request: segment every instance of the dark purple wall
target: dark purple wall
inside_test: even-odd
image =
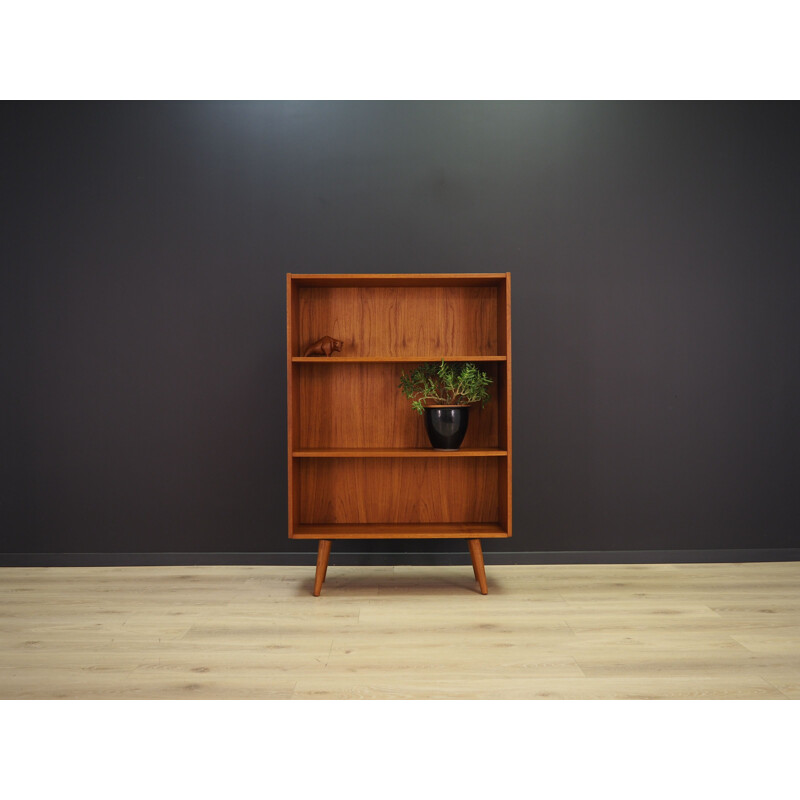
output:
[[[488,552],[798,548],[800,449],[800,106],[796,103],[543,102],[51,103],[1,103],[0,365],[4,382],[0,426],[0,509],[5,553],[308,552],[315,545],[287,540],[285,506],[285,272],[512,272],[513,297],[515,537],[485,545]],[[462,552],[460,542],[337,543],[335,552]]]

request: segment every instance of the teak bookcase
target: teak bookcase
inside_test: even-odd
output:
[[[287,274],[288,500],[289,538],[319,540],[314,596],[319,594],[325,577],[332,539],[467,538],[475,575],[483,594],[488,593],[480,539],[511,537],[511,337],[509,273],[483,274]],[[484,408],[472,406],[467,434],[460,450],[450,452],[436,451],[429,444],[422,419],[399,390],[400,373],[421,362],[474,361],[492,377],[491,400]],[[343,341],[343,349],[328,356],[302,356],[307,345],[326,335]]]

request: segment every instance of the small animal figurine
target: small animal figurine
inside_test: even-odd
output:
[[[329,336],[324,336],[307,347],[303,355],[305,357],[317,355],[322,356],[329,357],[333,351],[341,351],[343,344],[342,340],[337,340]]]

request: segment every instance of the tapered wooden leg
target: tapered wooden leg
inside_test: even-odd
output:
[[[319,596],[326,573],[327,569],[327,565],[331,547],[331,540],[320,539],[319,541],[314,590],[313,593],[314,596]]]
[[[488,594],[488,588],[486,580],[484,562],[482,552],[481,544],[479,539],[469,539],[468,542],[474,573],[479,584],[481,593],[485,595]]]

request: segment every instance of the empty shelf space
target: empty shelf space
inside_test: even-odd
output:
[[[486,448],[463,448],[451,451],[437,450],[429,448],[332,448],[300,449],[293,451],[293,456],[297,458],[419,458],[442,457],[503,457],[508,455],[506,450]]]
[[[301,524],[296,526],[292,538],[301,539],[373,539],[450,538],[507,538],[509,533],[496,523],[406,523],[354,524],[341,523],[337,524]]]

